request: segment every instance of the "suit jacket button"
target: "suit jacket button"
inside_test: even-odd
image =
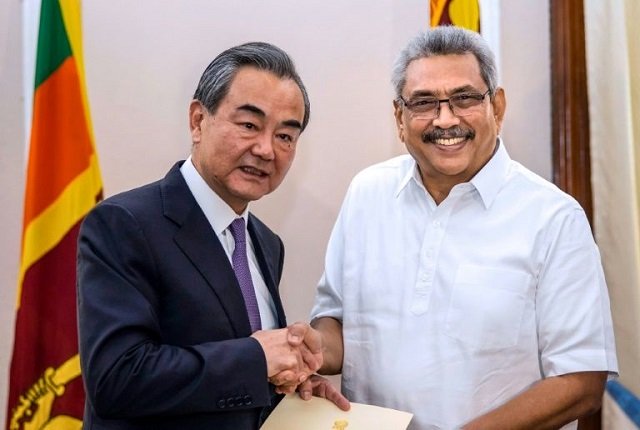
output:
[[[224,409],[227,405],[225,400],[224,399],[220,399],[217,403],[217,405],[220,409]]]
[[[250,406],[252,403],[252,397],[249,395],[245,395],[244,398],[244,403],[246,406]]]
[[[235,405],[239,406],[243,406],[244,405],[244,401],[243,396],[238,396],[234,398]]]
[[[227,406],[232,407],[236,406],[235,402],[235,398],[233,397],[229,397],[226,401]]]

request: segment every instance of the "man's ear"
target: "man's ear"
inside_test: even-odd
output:
[[[393,100],[394,112],[394,117],[395,117],[398,134],[399,139],[403,142],[405,142],[405,131],[404,126],[405,128],[404,120],[402,115],[403,111],[403,108],[401,104],[398,100]]]
[[[498,134],[500,133],[506,109],[506,98],[505,93],[503,88],[498,87],[495,92],[492,102],[493,112],[496,124]]]
[[[200,101],[196,100],[192,100],[189,107],[189,125],[192,138],[192,143],[195,144],[200,142],[202,133],[202,123],[205,117],[205,108]]]

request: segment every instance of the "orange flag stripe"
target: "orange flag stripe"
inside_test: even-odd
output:
[[[73,57],[68,57],[53,74],[37,88],[34,99],[34,112],[27,177],[25,208],[23,225],[27,226],[41,213],[56,200],[73,179],[89,167],[90,159],[93,152],[91,137],[88,130],[76,66]],[[51,151],[49,145],[52,141],[56,143],[56,151]]]

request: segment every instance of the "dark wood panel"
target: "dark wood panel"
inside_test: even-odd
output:
[[[593,210],[592,201],[589,136],[589,123],[585,50],[585,37],[583,0],[550,0],[551,37],[552,129],[553,179],[558,186],[576,198],[584,208],[591,223]]]

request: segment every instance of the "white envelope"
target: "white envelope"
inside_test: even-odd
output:
[[[271,414],[261,428],[261,430],[390,430],[406,430],[413,415],[410,413],[381,407],[351,402],[351,409],[347,412],[341,410],[331,402],[323,398],[315,397],[307,401],[300,398],[298,394],[294,393],[286,396]]]

